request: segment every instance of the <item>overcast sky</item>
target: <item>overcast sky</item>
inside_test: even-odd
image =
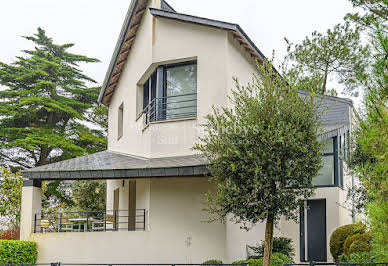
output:
[[[41,26],[56,43],[75,43],[74,52],[100,59],[102,63],[84,65],[84,71],[101,84],[103,80],[126,13],[131,0],[0,0],[0,61],[10,63],[16,55],[20,55],[20,50],[32,48],[31,43],[20,36],[33,34]],[[178,12],[231,22],[238,23],[267,57],[271,56],[273,50],[277,53],[278,64],[285,53],[285,46],[284,36],[293,42],[299,42],[314,30],[323,31],[339,23],[347,12],[351,11],[352,7],[349,0],[208,0],[169,0],[168,3]]]

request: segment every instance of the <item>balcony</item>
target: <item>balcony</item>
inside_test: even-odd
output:
[[[145,231],[146,225],[146,209],[137,209],[135,210],[124,210],[102,211],[90,211],[72,212],[52,213],[42,214],[44,213],[35,214],[34,223],[34,233],[66,232],[95,232],[118,231]]]
[[[144,108],[143,113],[145,116],[145,123],[146,125],[151,122],[167,120],[171,120],[196,117],[197,113],[197,93],[192,93],[188,94],[183,94],[165,97],[153,98],[149,104]]]

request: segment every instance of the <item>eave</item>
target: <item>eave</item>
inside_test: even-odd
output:
[[[134,41],[144,13],[148,4],[149,0],[133,0],[126,16],[120,35],[113,54],[112,59],[108,68],[100,94],[97,101],[106,105],[108,104],[113,94],[118,83]]]

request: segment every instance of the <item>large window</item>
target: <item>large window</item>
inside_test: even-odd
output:
[[[312,183],[315,186],[338,186],[343,187],[343,165],[342,156],[340,156],[339,151],[344,150],[343,136],[338,137],[334,137],[327,140],[324,144],[323,152],[322,157],[322,163],[323,165],[319,172],[317,176],[313,178]]]
[[[143,111],[147,117],[147,123],[154,121],[195,117],[197,112],[197,65],[195,61],[159,66],[146,82],[143,87]]]

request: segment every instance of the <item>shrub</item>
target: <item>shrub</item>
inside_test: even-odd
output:
[[[3,240],[0,240],[0,264],[16,263],[19,264],[32,264],[36,262],[37,256],[37,245],[35,242],[27,241]]]
[[[294,248],[292,244],[292,240],[290,238],[280,237],[275,237],[273,238],[272,251],[274,253],[281,253],[291,258],[294,254]],[[259,258],[264,256],[264,242],[262,242],[259,246],[255,247],[249,246],[248,247],[252,249],[256,254],[255,258]]]
[[[202,263],[201,265],[217,265],[222,264],[224,263],[220,260],[214,259],[210,259],[212,260],[208,260]]]
[[[344,254],[348,255],[351,253],[355,253],[353,252],[349,252],[349,250],[352,244],[356,241],[361,241],[367,243],[370,247],[371,239],[372,239],[369,233],[367,232],[363,234],[355,234],[351,236],[348,237],[345,241],[343,247]],[[366,251],[365,249],[364,251]]]
[[[353,234],[365,233],[366,229],[366,226],[362,224],[350,224],[348,225],[342,226],[336,229],[332,234],[330,238],[330,251],[334,259],[337,261],[339,256],[344,253],[343,247],[345,240],[350,236],[355,235]]]
[[[18,228],[14,228],[16,229],[10,229],[4,232],[0,233],[0,240],[19,240],[20,238],[20,229]]]
[[[375,254],[374,254],[370,252],[360,252],[358,253],[354,253],[347,255],[343,254],[340,256],[339,257],[339,261],[342,262],[351,262],[355,263],[368,262],[375,262],[377,261],[376,258]]]
[[[247,263],[248,260],[240,260],[232,262],[232,264],[240,264]]]
[[[273,253],[271,257],[271,266],[282,266],[285,264],[289,264],[293,263],[292,259],[291,259],[287,256],[281,253]],[[249,265],[250,266],[262,266],[263,264],[263,258],[255,259],[253,258],[249,258],[251,259],[236,261],[231,264],[237,264],[248,263]]]
[[[370,242],[366,242],[362,240],[355,240],[351,245],[349,248],[349,254],[364,252],[370,252],[371,250],[371,246]]]

